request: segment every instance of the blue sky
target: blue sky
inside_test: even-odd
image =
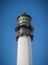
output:
[[[16,34],[15,30],[14,30],[17,25],[17,20],[16,20],[18,15],[23,14],[21,13],[25,12],[30,15],[31,15],[32,19],[33,19],[31,24],[34,26],[34,39],[32,43],[32,49],[33,61],[33,65],[48,65],[48,60],[47,62],[48,58],[48,55],[47,57],[48,53],[48,47],[47,49],[48,41],[48,33],[47,35],[48,31],[47,32],[48,28],[48,19],[47,21],[48,13],[48,1],[46,0],[0,0],[0,49],[1,53],[0,54],[0,58],[1,64],[0,65],[16,65],[17,58],[16,60],[17,56],[17,47],[18,43],[16,41]]]

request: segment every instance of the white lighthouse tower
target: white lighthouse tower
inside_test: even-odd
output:
[[[32,45],[31,41],[33,40],[33,36],[32,31],[33,33],[33,27],[31,25],[31,20],[32,20],[31,16],[30,16],[25,13],[21,14],[23,15],[18,16],[17,20],[18,22],[18,24],[16,28],[15,29],[16,33],[17,31],[16,39],[18,42],[17,56],[17,65],[32,65],[32,52],[31,43]]]

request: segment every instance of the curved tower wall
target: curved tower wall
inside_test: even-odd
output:
[[[31,39],[28,35],[28,37],[26,36],[22,36],[24,37],[19,37],[18,42],[18,46],[17,59],[17,65],[32,65],[32,52],[31,43]]]

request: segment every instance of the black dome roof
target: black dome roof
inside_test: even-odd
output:
[[[17,21],[21,16],[26,16],[30,18],[31,19],[32,19],[31,16],[25,13],[21,14],[21,15],[17,17]]]

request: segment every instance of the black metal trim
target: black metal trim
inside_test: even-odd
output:
[[[29,25],[30,26],[22,25],[20,26],[19,24],[15,29],[16,33],[21,27],[29,29],[32,33],[34,30],[33,26]]]
[[[16,41],[18,41],[19,37],[23,37],[24,35],[24,34],[20,34],[22,35],[16,36]],[[29,34],[31,35],[27,35],[25,34],[27,37],[30,36],[31,40],[32,42],[33,40],[33,35]]]

